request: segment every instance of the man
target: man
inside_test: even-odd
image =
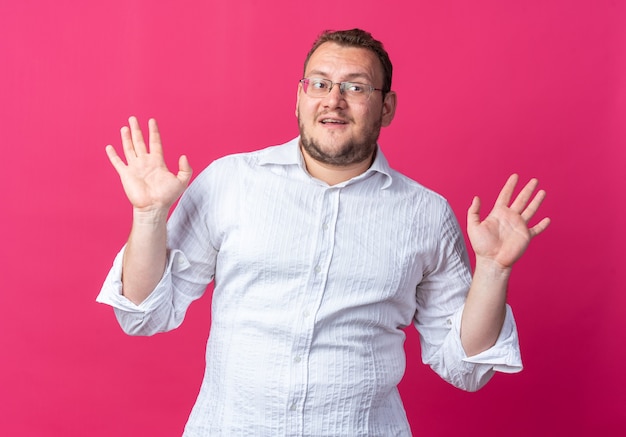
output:
[[[224,157],[209,165],[187,189],[192,173],[186,157],[181,157],[176,176],[165,167],[156,121],[149,120],[149,149],[133,116],[121,132],[126,165],[110,145],[106,151],[133,206],[133,224],[127,244],[117,258],[97,300],[113,306],[122,328],[130,334],[148,335],[178,327],[190,303],[202,295],[208,283],[214,279],[211,329],[206,354],[206,374],[185,430],[187,436],[281,435],[298,436],[410,436],[409,425],[396,387],[405,370],[403,329],[413,322],[420,333],[423,360],[447,381],[465,390],[478,390],[496,371],[513,372],[522,370],[516,329],[511,310],[505,302],[510,269],[534,237],[548,227],[548,218],[529,228],[528,224],[546,195],[533,179],[512,199],[517,176],[508,179],[487,219],[479,221],[479,198],[475,198],[468,212],[468,232],[477,260],[472,278],[462,233],[445,199],[390,168],[377,144],[380,128],[391,123],[396,109],[396,95],[391,89],[391,64],[382,44],[360,29],[323,33],[309,52],[298,88],[296,110],[301,136],[287,143],[255,152]],[[168,210],[184,191],[167,225]]]

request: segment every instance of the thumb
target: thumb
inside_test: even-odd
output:
[[[468,227],[472,226],[476,226],[480,224],[480,208],[481,204],[479,196],[474,196],[474,197],[470,206],[467,213],[467,223]]]
[[[192,174],[192,169],[185,154],[179,158],[179,170],[177,174],[179,181],[186,185],[188,184],[191,178]]]

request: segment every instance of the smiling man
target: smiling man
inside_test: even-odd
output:
[[[471,272],[462,233],[446,199],[390,168],[377,142],[381,128],[393,122],[397,96],[391,89],[392,65],[381,43],[363,30],[323,32],[305,59],[304,77],[298,83],[296,111],[301,135],[286,144],[222,158],[205,169],[187,189],[192,173],[186,157],[180,157],[178,174],[170,173],[164,163],[158,128],[154,120],[149,121],[149,147],[145,142],[137,121],[133,116],[121,133],[126,164],[110,145],[106,150],[133,207],[133,223],[127,245],[120,251],[97,299],[112,306],[123,329],[131,335],[149,335],[179,327],[189,306],[215,279],[210,334],[206,352],[206,370],[196,403],[185,428],[184,436],[409,436],[410,429],[397,388],[405,370],[404,329],[413,323],[421,335],[422,359],[447,381],[464,390],[478,390],[496,371],[516,372],[522,369],[516,328],[510,307],[505,303],[510,270],[532,239],[549,225],[548,218],[529,228],[528,224],[546,195],[533,179],[513,198],[517,175],[508,179],[489,215],[481,222],[479,200],[475,197],[468,212],[468,232],[476,257],[476,270]],[[170,219],[166,221],[170,207],[182,196]]]
[[[296,113],[299,122],[300,134],[300,142],[309,171],[315,173],[318,169],[331,178],[335,169],[340,168],[356,175],[364,172],[370,165],[376,150],[378,137],[382,126],[389,126],[395,113],[396,95],[389,89],[390,83],[385,80],[383,68],[375,52],[367,48],[342,45],[331,40],[315,46],[307,60],[305,70],[305,78],[300,81]],[[384,54],[385,62],[389,62],[388,57]]]

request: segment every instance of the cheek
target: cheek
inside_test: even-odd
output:
[[[369,106],[362,106],[364,107],[355,108],[354,114],[354,118],[359,121],[368,126],[380,118],[380,116],[375,109]]]
[[[299,99],[297,103],[296,110],[296,114],[299,118],[307,121],[311,121],[314,117],[316,113],[316,104],[313,102],[307,102],[307,99]]]

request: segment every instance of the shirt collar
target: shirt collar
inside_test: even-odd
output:
[[[266,148],[260,153],[259,160],[259,165],[278,165],[282,166],[293,165],[298,165],[304,171],[306,171],[299,143],[301,137],[297,137],[282,145]],[[387,160],[378,144],[374,161],[367,171],[353,179],[360,179],[371,176],[371,173],[377,172],[385,176],[385,181],[380,189],[386,189],[392,184],[392,172]]]

